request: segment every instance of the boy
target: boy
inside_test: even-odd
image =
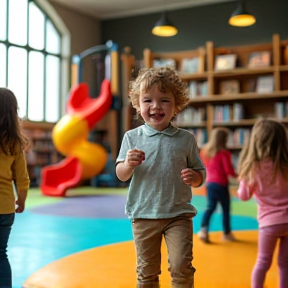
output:
[[[197,145],[194,135],[185,130],[174,127],[171,122],[174,116],[184,109],[189,100],[186,82],[182,82],[178,74],[174,69],[166,68],[141,69],[136,79],[130,82],[130,90],[129,97],[133,106],[144,120],[145,124],[125,133],[116,163],[116,175],[122,181],[127,181],[132,177],[128,192],[127,202],[125,207],[126,213],[132,222],[134,239],[137,256],[137,278],[138,288],[159,287],[159,280],[161,261],[161,256],[160,252],[162,236],[164,236],[168,251],[169,259],[169,269],[172,279],[172,287],[194,288],[194,274],[195,270],[192,264],[192,249],[193,243],[192,238],[193,234],[192,219],[197,213],[196,209],[191,205],[192,194],[191,187],[199,187],[205,180],[205,168],[200,159]]]

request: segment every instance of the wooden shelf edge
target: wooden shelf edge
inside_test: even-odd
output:
[[[192,73],[184,73],[180,71],[179,74],[182,80],[204,79],[208,78],[208,75],[213,77],[216,78],[222,78],[239,76],[244,75],[267,74],[271,74],[277,71],[281,71],[283,72],[288,71],[288,65],[281,65],[277,66],[262,67],[252,68],[245,68],[243,67],[229,70],[215,71],[207,71]]]
[[[208,78],[208,72],[203,72],[191,73],[187,73],[179,72],[179,74],[182,80],[192,80],[190,81],[202,79],[204,80]]]
[[[215,127],[216,126],[253,126],[257,120],[258,119],[244,119],[237,121],[229,120],[229,122],[213,122],[213,126]]]
[[[244,75],[267,74],[271,74],[277,71],[288,71],[288,65],[281,65],[277,66],[261,67],[252,68],[238,67],[240,68],[226,70],[218,71],[207,71],[192,73],[183,73],[179,72],[180,77],[184,80],[203,79],[208,78],[208,74],[209,75],[215,78],[222,78],[238,76]]]
[[[42,122],[31,121],[23,120],[25,121],[21,121],[20,124],[23,129],[37,129],[52,130],[54,128],[55,124],[56,123]]]
[[[219,94],[216,94],[212,96],[204,96],[192,99],[190,99],[189,103],[191,104],[195,102],[216,102],[225,101],[246,100],[253,100],[262,99],[267,98],[265,99],[272,98],[277,98],[288,97],[288,90],[283,90],[281,91],[276,91],[269,93],[264,94],[260,94],[255,92],[246,93],[232,94],[223,95]]]
[[[215,71],[213,71],[213,76],[216,77],[229,77],[245,75],[264,74],[271,73],[275,72],[277,70],[278,66],[271,66],[267,67],[259,67],[251,68],[241,67],[229,70]]]
[[[196,123],[189,123],[185,122],[187,123],[173,123],[176,127],[183,128],[206,128],[207,124],[206,122]]]

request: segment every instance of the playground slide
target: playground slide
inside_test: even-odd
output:
[[[82,180],[90,178],[100,173],[105,166],[108,156],[106,151],[100,144],[91,143],[87,141],[89,132],[94,126],[96,122],[100,120],[110,108],[112,103],[112,98],[109,81],[106,78],[101,85],[100,95],[96,98],[89,97],[89,90],[87,84],[81,83],[72,89],[67,104],[67,114],[61,118],[52,131],[52,139],[57,150],[62,154],[68,157],[58,164],[47,166],[42,169],[42,182],[40,186],[41,190],[44,195],[53,196],[64,197],[67,189],[74,187]]]

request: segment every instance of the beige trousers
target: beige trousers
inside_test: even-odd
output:
[[[192,214],[183,214],[174,218],[160,219],[135,219],[132,221],[133,233],[137,256],[137,288],[159,288],[159,276],[161,273],[161,245],[162,239],[164,236],[168,253],[168,265],[172,280],[171,287],[176,288],[194,288],[194,274],[195,270],[192,265],[193,253],[192,255],[193,241],[193,229]]]

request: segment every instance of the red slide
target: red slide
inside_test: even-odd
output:
[[[74,187],[78,184],[81,179],[82,170],[81,165],[79,161],[76,157],[68,157],[56,165],[47,166],[42,169],[42,177],[43,181],[40,187],[44,195],[51,196],[64,197],[67,189]],[[49,179],[49,181],[46,180]]]
[[[100,95],[96,98],[89,97],[89,89],[86,84],[81,83],[71,90],[71,94],[67,104],[67,114],[60,119],[53,129],[52,134],[53,143],[58,151],[68,157],[58,164],[47,166],[42,169],[42,181],[40,187],[43,195],[52,196],[64,197],[67,189],[74,187],[83,179],[89,179],[100,173],[104,168],[108,157],[107,152],[101,145],[94,143],[88,142],[88,138],[89,130],[93,128],[96,122],[100,120],[109,109],[112,103],[112,98],[109,81],[106,78],[101,85]]]

